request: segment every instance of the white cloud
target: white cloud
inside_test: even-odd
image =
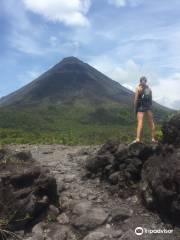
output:
[[[180,109],[180,104],[179,106],[180,100],[179,92],[180,86],[180,73],[175,73],[165,78],[162,78],[162,77],[158,79],[157,84],[153,85],[152,87],[153,93],[155,100],[164,105],[170,107]]]
[[[24,3],[26,8],[31,11],[37,14],[39,14],[46,18],[47,20],[57,22],[61,22],[67,25],[76,26],[84,26],[89,25],[89,22],[86,16],[87,13],[90,7],[91,1],[92,0],[70,0],[72,1],[66,0],[23,0]]]
[[[137,6],[143,2],[143,0],[108,0],[108,3],[116,6],[117,7],[125,7],[127,5],[134,7]]]
[[[139,79],[141,75],[145,75],[149,78],[150,77],[147,71],[140,65],[136,63],[135,62],[134,60],[130,59],[128,60],[124,63],[119,63],[118,65],[117,61],[115,61],[111,60],[108,56],[104,55],[103,56],[95,57],[94,57],[90,60],[90,64],[114,80],[115,80],[121,84],[124,85],[128,86],[128,88],[133,89],[134,89],[137,84]]]
[[[69,51],[71,54],[77,55],[79,47],[79,43],[78,39],[74,39],[74,33],[70,32],[66,33],[57,31],[52,33],[46,26],[38,23],[34,24],[30,19],[28,15],[24,5],[22,1],[10,0],[2,0],[2,6],[3,10],[7,16],[8,21],[9,25],[9,33],[7,37],[7,42],[9,46],[18,51],[25,54],[31,55],[35,55],[40,56],[50,54],[59,53],[64,56],[69,55]],[[88,28],[74,28],[77,29],[90,29]],[[89,6],[84,5],[84,9]],[[81,40],[83,37],[81,35]]]
[[[55,36],[50,36],[49,41],[50,45],[53,47],[57,47],[59,43],[59,41],[57,37]]]
[[[123,84],[122,85],[132,91],[134,91],[134,88],[130,85],[125,83]]]
[[[127,1],[128,0],[108,0],[109,3],[114,5],[118,7],[122,7],[126,5]]]
[[[44,52],[43,50],[37,43],[34,39],[27,35],[27,36],[20,33],[14,31],[11,37],[13,38],[9,38],[9,42],[11,45],[13,47],[19,51],[20,51],[27,54],[32,54],[39,55],[44,54]]]
[[[3,9],[5,13],[7,16],[9,27],[9,33],[7,37],[7,43],[12,47],[17,50],[26,54],[33,54],[38,55],[43,54],[43,49],[42,44],[43,46],[41,39],[44,39],[44,32],[43,28],[39,25],[34,26],[30,21],[24,8],[24,6],[21,1],[11,0],[3,0]]]
[[[26,13],[23,8],[23,5],[21,1],[11,0],[1,0],[2,2],[2,6],[1,7],[4,12],[4,13],[7,17],[7,19],[10,24],[12,28],[17,29],[20,31],[27,31],[25,30],[31,28],[31,24],[26,15]]]

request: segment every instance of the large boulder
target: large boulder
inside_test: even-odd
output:
[[[159,212],[161,216],[170,219],[174,223],[180,224],[180,149],[175,149],[171,146],[167,145],[168,146],[164,146],[162,152],[159,154],[155,154],[150,158],[146,162],[143,166],[142,172],[141,189],[143,199],[147,207],[154,209]]]
[[[18,230],[24,229],[31,226],[40,221],[45,214],[48,208],[49,204],[56,204],[58,199],[56,182],[55,178],[51,176],[47,170],[40,167],[32,157],[31,152],[11,152],[10,150],[2,149],[0,151],[0,197],[1,201],[0,208],[0,218],[2,222],[4,222],[3,228],[13,231]]]
[[[160,151],[159,146],[155,144],[148,145],[140,143],[131,144],[129,145],[120,143],[120,142],[111,140],[106,142],[99,150],[98,152],[91,156],[87,158],[86,165],[88,171],[88,176],[97,176],[102,179],[106,180],[111,184],[116,186],[116,188],[110,188],[112,192],[114,190],[114,192],[117,193],[117,189],[121,197],[126,197],[133,194],[141,178],[141,170],[144,162],[151,156],[156,152]],[[123,191],[126,189],[128,191]]]
[[[119,141],[113,140],[108,140],[97,152],[96,154],[92,155],[89,156],[86,162],[86,166],[89,171],[96,174],[97,173],[102,171],[107,165],[112,164],[113,164],[114,159],[114,155],[113,155],[117,150],[119,145]]]
[[[172,144],[176,147],[180,147],[180,114],[178,114],[174,116],[169,120],[164,123],[162,127],[163,137],[162,139],[163,143]]]

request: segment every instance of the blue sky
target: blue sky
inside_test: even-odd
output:
[[[92,65],[96,68],[130,89],[134,89],[141,75],[146,75],[153,90],[153,97],[160,103],[170,107],[180,109],[180,95],[179,95],[180,83],[180,0],[174,0],[173,1],[165,0],[68,0],[0,0],[0,29],[1,33],[0,42],[0,96],[3,96],[17,89],[31,81],[63,58],[69,56],[75,56]]]

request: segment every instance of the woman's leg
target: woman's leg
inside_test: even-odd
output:
[[[153,115],[151,110],[148,110],[147,113],[147,118],[149,127],[151,131],[152,140],[154,141],[155,139],[156,133],[155,126],[153,118]]]
[[[137,112],[137,123],[138,121],[137,126],[137,130],[136,141],[140,141],[141,139],[143,124],[144,112]]]

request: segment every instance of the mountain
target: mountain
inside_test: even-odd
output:
[[[91,138],[91,142],[98,141],[110,136],[119,135],[124,131],[124,135],[127,135],[125,129],[133,126],[132,109],[133,92],[124,87],[116,81],[114,81],[86,63],[74,57],[67,57],[36,79],[20,89],[0,99],[0,138],[10,142],[6,139],[12,138],[13,134],[15,140],[20,142],[31,138],[35,141],[42,138],[47,140],[53,139],[57,140],[57,135],[59,140],[68,141],[63,139],[73,138],[72,142],[77,141],[81,138],[82,143],[84,138],[89,139]],[[171,111],[167,108],[154,102],[154,111],[156,119],[159,120],[166,118]],[[24,135],[27,135],[25,139]]]
[[[132,92],[115,81],[112,80],[95,69],[89,65],[85,63],[74,57],[69,57],[64,59],[59,63],[43,74],[35,80],[29,84],[15,92],[5,97],[0,100],[0,106],[18,105],[35,104],[41,104],[45,100],[49,100],[53,102],[63,102],[63,103],[71,101],[76,98],[84,98],[88,99],[91,103],[101,103],[107,100],[110,100],[122,103],[123,104],[130,104],[132,95]]]

